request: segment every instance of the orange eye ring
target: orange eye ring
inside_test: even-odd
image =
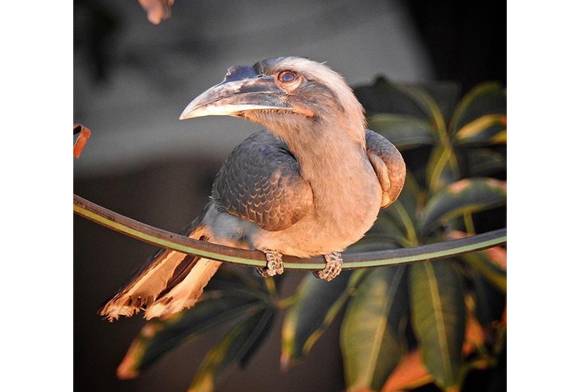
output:
[[[298,78],[298,74],[296,72],[288,70],[284,70],[286,71],[281,71],[278,75],[278,81],[282,83],[287,84],[295,82]]]

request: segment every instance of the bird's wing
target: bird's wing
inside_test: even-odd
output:
[[[246,139],[234,149],[220,170],[213,184],[212,197],[218,209],[256,224],[263,229],[271,231],[278,231],[289,227],[305,216],[312,208],[313,201],[312,190],[309,184],[301,177],[298,162],[281,139],[265,131],[261,131],[253,134]]]
[[[383,191],[382,206],[383,208],[393,203],[398,197],[404,185],[406,173],[406,167],[403,159],[400,153],[394,145],[383,136],[371,130],[366,129],[366,140],[367,154],[381,185]]]
[[[204,216],[214,208],[254,223],[266,230],[281,230],[295,223],[312,209],[312,192],[309,184],[300,176],[298,163],[281,140],[264,131],[253,134],[239,145],[228,158],[219,172],[212,188],[212,200],[202,214],[184,233],[192,238],[220,244],[219,238],[215,238],[213,228],[202,223]],[[131,316],[144,309],[148,320],[155,317],[167,317],[183,309],[193,306],[202,294],[203,289],[222,263],[188,255],[171,250],[162,250],[155,255],[140,272],[101,309],[100,314],[113,321],[120,316]]]

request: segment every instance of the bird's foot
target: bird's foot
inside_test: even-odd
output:
[[[264,268],[257,268],[259,274],[263,277],[270,277],[283,274],[284,270],[283,262],[281,253],[277,251],[268,249],[261,250],[266,254],[267,266]]]
[[[341,273],[343,260],[340,252],[333,252],[323,256],[325,260],[326,264],[325,268],[323,270],[315,271],[313,272],[314,276],[318,278],[326,281],[330,281],[337,277]]]

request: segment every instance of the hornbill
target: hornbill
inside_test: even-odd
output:
[[[300,57],[280,57],[263,60],[252,66],[233,66],[228,69],[224,80],[195,98],[181,114],[180,119],[217,115],[237,116],[262,125],[266,129],[252,134],[233,150],[216,176],[209,202],[187,232],[188,237],[239,248],[257,249],[265,253],[268,265],[259,272],[266,277],[284,273],[282,254],[303,257],[324,255],[327,267],[314,273],[320,279],[331,280],[340,273],[342,261],[340,252],[363,237],[373,224],[381,207],[386,207],[396,200],[404,184],[406,171],[404,161],[395,146],[379,134],[367,129],[363,108],[343,78],[324,64]],[[157,253],[135,278],[117,294],[101,309],[100,314],[112,320],[145,310],[145,318],[166,317],[194,305],[222,262],[190,256],[171,250],[164,250]]]

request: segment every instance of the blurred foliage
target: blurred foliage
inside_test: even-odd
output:
[[[208,330],[223,329],[223,338],[207,353],[192,382],[191,391],[213,391],[225,369],[233,365],[246,366],[269,333],[275,316],[285,311],[282,329],[281,367],[296,366],[308,353],[332,323],[340,323],[340,342],[346,389],[350,391],[392,391],[407,390],[430,384],[446,391],[459,391],[473,368],[492,373],[499,369],[506,342],[506,259],[504,247],[460,255],[454,259],[422,262],[406,265],[346,271],[329,284],[306,275],[295,294],[287,298],[280,298],[276,286],[283,278],[263,280],[248,270],[222,269],[208,287],[202,301],[192,309],[167,319],[148,322],[135,339],[117,371],[121,378],[135,377],[165,354],[184,342],[201,336]],[[354,248],[372,249],[376,248],[409,247],[457,238],[505,226],[505,148],[506,138],[505,91],[499,84],[487,83],[476,87],[457,102],[459,87],[448,82],[421,86],[392,83],[379,77],[372,85],[356,88],[355,92],[367,110],[369,127],[393,141],[403,153],[409,170],[405,187],[398,201],[381,213],[373,229]]]

